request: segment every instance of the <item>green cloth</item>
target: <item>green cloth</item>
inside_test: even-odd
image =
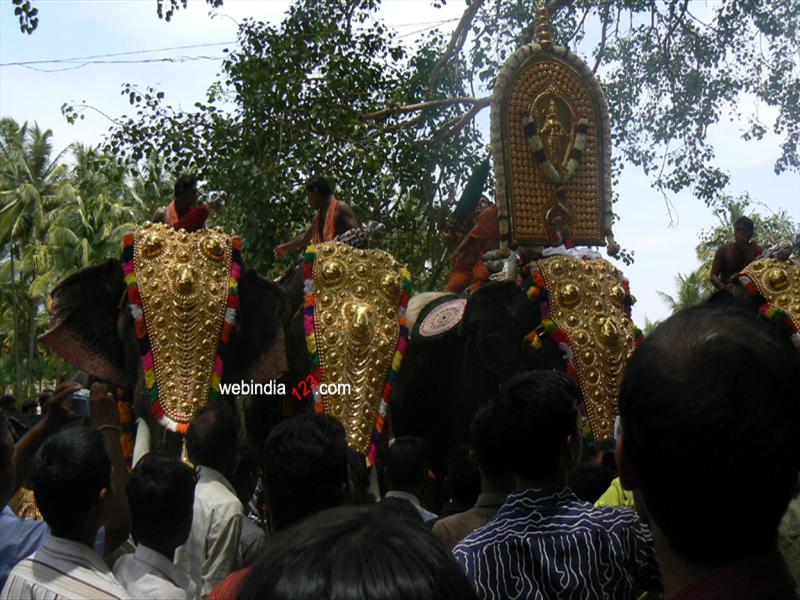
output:
[[[610,486],[596,502],[594,506],[619,506],[635,508],[634,501],[634,496],[632,491],[624,490],[621,485],[619,477],[617,477],[612,482]]]

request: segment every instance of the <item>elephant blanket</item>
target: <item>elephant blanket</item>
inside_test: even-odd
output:
[[[146,391],[152,413],[161,425],[183,434],[197,410],[206,403],[219,399],[226,350],[239,305],[238,286],[241,269],[241,242],[239,238],[229,236],[219,229],[205,229],[192,233],[177,231],[165,224],[149,223],[125,237],[122,260],[128,300],[134,320],[141,356]]]
[[[305,254],[304,275],[304,323],[310,362],[315,411],[333,415],[344,425],[349,445],[365,453],[370,462],[374,462],[378,442],[382,432],[392,385],[397,375],[407,345],[408,331],[405,314],[410,294],[410,275],[406,269],[385,251],[357,249],[341,242],[327,242],[307,247]]]

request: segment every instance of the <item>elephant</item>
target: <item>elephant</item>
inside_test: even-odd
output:
[[[159,425],[151,413],[144,393],[142,360],[135,328],[135,320],[126,297],[127,286],[122,260],[110,259],[81,270],[61,281],[52,291],[50,304],[51,320],[49,329],[40,338],[50,349],[71,364],[96,378],[134,389],[134,411],[150,426],[150,437],[155,444],[174,454],[180,453],[181,437]],[[267,383],[287,376],[289,356],[287,346],[290,314],[289,303],[278,285],[261,277],[253,269],[242,269],[238,284],[238,314],[228,342],[222,383],[246,382]],[[283,418],[283,402],[273,396],[252,397],[246,416],[249,437],[257,444],[264,439],[271,426]]]
[[[484,285],[468,297],[460,322],[444,333],[429,339],[413,336],[390,405],[392,435],[415,435],[428,441],[432,449],[432,467],[439,481],[444,478],[446,450],[458,444],[468,442],[471,419],[480,406],[495,396],[503,382],[518,372],[534,369],[550,369],[573,373],[574,378],[585,381],[573,371],[585,355],[597,355],[597,364],[608,356],[616,378],[609,385],[618,385],[620,372],[634,346],[635,330],[628,316],[631,300],[626,281],[616,269],[604,260],[592,256],[595,260],[551,257],[531,262],[524,277],[518,281],[494,282]],[[587,334],[579,329],[565,352],[564,332],[554,328],[548,318],[563,308],[563,321],[588,321]],[[603,413],[600,406],[592,411],[601,438],[609,437],[614,416]],[[545,285],[537,273],[562,269]],[[582,307],[590,316],[577,319],[568,311]],[[607,392],[603,399],[606,405],[612,400]],[[583,432],[589,440],[588,428]]]

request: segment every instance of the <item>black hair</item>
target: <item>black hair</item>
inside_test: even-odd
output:
[[[178,177],[174,185],[174,194],[176,198],[181,198],[186,194],[197,189],[198,177],[192,174],[183,174]]]
[[[352,487],[353,496],[350,501],[355,504],[371,503],[375,501],[374,496],[368,491],[369,485],[369,473],[365,454],[348,446],[347,451],[349,475]]]
[[[111,464],[100,432],[88,427],[79,426],[64,430],[48,438],[36,454],[31,471],[31,480],[36,502],[44,519],[56,536],[74,538],[83,528],[89,511],[102,489],[111,487]]]
[[[264,479],[267,501],[273,530],[277,531],[321,510],[343,504],[348,478],[348,464],[345,432],[341,423],[330,415],[317,414],[293,417],[279,424],[271,431],[264,444],[263,457]]]
[[[567,439],[570,435],[578,436],[577,421],[577,407],[579,400],[579,391],[566,373],[546,370],[534,370],[513,375],[502,387],[497,401],[496,414],[502,436],[506,443],[508,459],[516,475],[530,480],[554,476],[557,472],[561,458],[565,451]]]
[[[734,222],[734,227],[740,226],[744,226],[747,230],[749,235],[752,236],[754,232],[754,222],[749,218],[745,216],[741,216]]]
[[[14,447],[6,416],[0,412],[0,468],[4,467],[13,460]],[[6,443],[7,440],[12,442],[10,443]]]
[[[266,553],[255,563],[238,596],[242,600],[269,598],[275,600],[302,598],[332,598],[374,600],[404,600],[410,598],[421,600],[436,600],[450,598],[469,600],[478,599],[473,586],[453,558],[426,527],[376,507],[342,507],[322,512],[275,537]]]
[[[417,493],[424,482],[427,469],[429,465],[428,460],[428,448],[423,440],[414,436],[400,436],[385,450],[385,473],[391,488],[413,493]]]
[[[479,468],[492,480],[497,481],[513,477],[513,471],[509,463],[506,444],[501,427],[502,423],[497,419],[497,405],[496,401],[491,401],[476,412],[471,423],[471,436]]]
[[[329,181],[325,178],[321,176],[316,176],[309,179],[305,186],[306,192],[319,192],[322,196],[329,197],[332,193],[332,187]]]
[[[800,468],[800,359],[788,339],[778,336],[751,314],[729,306],[699,305],[673,314],[650,334],[634,353],[624,373],[619,399],[626,467],[633,472],[652,518],[676,552],[694,565],[715,566],[770,550],[775,547],[777,526],[791,498]]]
[[[231,483],[235,488],[240,483],[250,478],[259,466],[259,453],[251,443],[240,441],[236,447],[237,460],[236,467],[231,478]]]
[[[586,502],[594,504],[608,489],[613,479],[613,474],[607,467],[601,464],[591,463],[580,463],[571,470],[568,477],[568,485],[578,498]]]
[[[14,396],[6,394],[0,397],[0,408],[4,409],[7,405],[11,407],[11,410],[16,410],[16,406],[17,402]]]
[[[453,500],[471,505],[475,503],[480,493],[480,475],[477,469],[470,463],[469,456],[472,447],[467,444],[460,444],[450,449],[447,454],[447,474],[450,493]]]
[[[392,496],[381,499],[376,505],[380,510],[384,510],[402,518],[410,520],[418,524],[424,523],[423,517],[413,504],[405,499]]]
[[[177,459],[153,453],[149,453],[140,460],[133,470],[127,486],[127,493],[132,523],[132,534],[135,540],[150,547],[156,547],[169,541],[177,532],[193,509],[195,485],[195,474],[190,467]]]
[[[207,466],[222,471],[236,445],[238,437],[236,416],[232,408],[224,400],[214,405],[209,404],[200,409],[189,426],[186,437],[186,446],[188,455],[193,464]]]

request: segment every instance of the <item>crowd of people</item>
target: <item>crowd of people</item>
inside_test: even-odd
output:
[[[596,444],[588,457],[580,434],[579,391],[566,374],[549,371],[522,372],[505,383],[494,398],[486,398],[471,423],[471,444],[454,448],[448,456],[450,501],[440,508],[428,505],[427,441],[399,436],[380,455],[384,497],[371,487],[364,456],[347,446],[344,426],[331,416],[312,414],[287,419],[272,429],[261,449],[251,447],[233,409],[224,402],[198,411],[186,434],[187,462],[156,453],[147,454],[129,471],[119,443],[119,417],[114,400],[101,383],[92,385],[88,420],[70,411],[68,400],[80,385],[61,382],[44,404],[44,414],[15,444],[7,416],[0,417],[0,599],[110,598],[254,598],[665,598],[682,600],[716,598],[798,598],[799,514],[797,495],[800,466],[800,356],[789,342],[754,317],[730,307],[706,305],[683,310],[665,321],[636,350],[625,372],[619,397],[620,426],[615,443]],[[6,504],[22,485],[31,488],[43,520],[20,519]],[[267,519],[254,519],[262,497]]]

